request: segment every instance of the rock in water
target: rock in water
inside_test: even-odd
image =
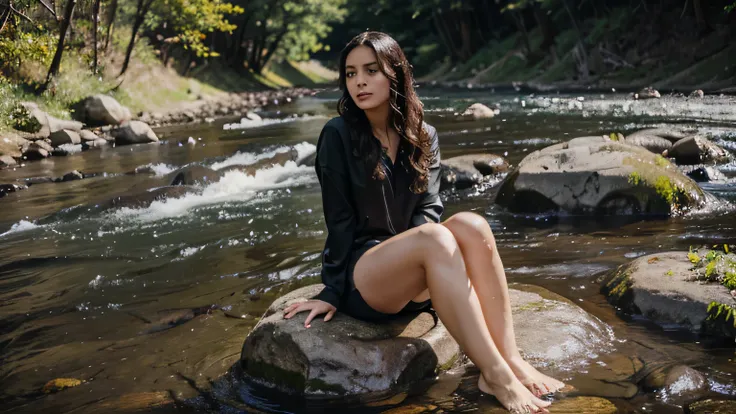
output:
[[[210,168],[194,164],[179,169],[168,174],[166,178],[168,185],[174,186],[181,185],[204,185],[219,181],[222,177],[223,174]]]
[[[646,87],[634,94],[634,99],[641,100],[647,99],[660,98],[661,96],[659,92],[655,89],[651,87]]]
[[[80,134],[74,131],[68,130],[62,130],[54,132],[50,135],[51,145],[55,147],[67,144],[72,144],[76,145],[81,143],[81,139]]]
[[[664,138],[668,140],[672,143],[674,143],[681,139],[685,138],[692,135],[688,133],[675,128],[648,128],[650,129],[645,129],[634,132],[626,137],[626,140],[631,139],[635,137],[642,136],[654,136]]]
[[[673,157],[678,164],[692,165],[703,163],[721,163],[728,162],[731,158],[728,152],[704,137],[696,135],[679,140],[674,144],[669,152],[669,156]]]
[[[73,113],[76,119],[90,126],[118,125],[131,119],[131,114],[128,108],[123,106],[110,96],[99,94],[87,98],[73,105],[74,112]]]
[[[516,170],[508,175],[499,188],[495,202],[516,212],[530,213],[566,211],[575,214],[650,214],[667,215],[704,205],[707,195],[693,180],[685,176],[667,160],[640,147],[599,137],[574,138],[568,142],[556,144],[530,154],[523,159]]]
[[[436,369],[449,367],[459,354],[459,348],[442,324],[435,325],[432,316],[428,313],[409,315],[393,323],[383,324],[365,323],[338,312],[329,323],[317,318],[309,329],[303,327],[307,314],[301,313],[288,320],[283,319],[283,309],[290,304],[314,296],[322,289],[322,285],[312,285],[292,292],[274,302],[245,341],[241,355],[241,366],[247,379],[276,388],[285,393],[309,396],[342,396],[383,393],[433,375]]]
[[[12,167],[16,165],[17,165],[17,163],[13,157],[9,155],[0,155],[0,168],[5,167]]]
[[[302,327],[307,313],[301,313],[289,320],[284,320],[282,310],[291,303],[314,296],[322,289],[322,285],[313,285],[292,292],[274,302],[245,341],[241,355],[240,366],[246,379],[275,388],[285,393],[315,397],[338,397],[387,394],[399,387],[411,384],[450,366],[459,353],[459,348],[442,324],[435,325],[429,313],[421,313],[387,324],[375,324],[359,321],[339,312],[327,324],[318,317],[309,330]],[[609,327],[568,300],[539,287],[519,285],[510,290],[518,346],[527,360],[538,368],[553,367],[561,369],[574,369],[595,355],[603,354],[612,347],[613,336]]]
[[[736,255],[723,255],[714,260],[713,270],[708,271],[703,259],[694,252],[665,252],[640,257],[627,264],[620,267],[608,277],[601,287],[601,291],[612,305],[629,314],[640,314],[656,322],[669,325],[676,324],[694,332],[730,338],[736,337],[736,328],[733,321],[733,310],[729,310],[733,303],[733,299],[728,288],[717,282],[705,283],[697,281],[698,274],[715,273],[723,266],[723,273],[736,270]]]
[[[665,150],[669,151],[672,147],[672,142],[665,138],[654,135],[649,135],[637,134],[625,138],[626,143],[643,147],[656,154],[662,154]]]
[[[604,323],[589,314],[568,299],[540,287],[529,285],[513,284],[509,290],[517,345],[526,360],[537,368],[552,367],[565,370],[574,370],[595,356],[605,354],[612,346],[614,338],[612,330]]]
[[[667,399],[672,402],[683,402],[695,400],[700,397],[708,390],[708,383],[704,375],[698,371],[685,365],[667,365],[654,370],[645,377],[643,381],[643,386],[649,391],[659,391],[661,397],[663,393],[667,395]]]
[[[466,116],[472,117],[474,119],[482,119],[491,118],[495,116],[495,112],[490,108],[480,103],[474,103],[467,108],[461,115]]]
[[[140,121],[131,121],[121,125],[121,126],[110,131],[115,140],[116,145],[126,145],[158,142],[158,138],[152,129],[146,124]]]

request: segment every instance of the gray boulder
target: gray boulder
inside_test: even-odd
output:
[[[89,130],[83,130],[79,132],[79,135],[82,141],[92,141],[92,142],[97,140],[100,139],[95,133]]]
[[[288,320],[283,319],[283,309],[290,304],[314,296],[322,289],[322,285],[312,285],[292,292],[276,300],[269,308],[245,341],[241,355],[241,367],[248,380],[271,386],[285,393],[312,396],[344,396],[380,393],[430,377],[437,369],[448,368],[459,355],[459,347],[441,323],[436,325],[430,314],[409,315],[392,323],[374,324],[359,321],[341,313],[336,314],[332,321],[325,323],[318,318],[308,330],[303,327],[306,313],[302,313]]]
[[[140,144],[158,142],[158,138],[152,129],[146,124],[140,121],[131,121],[121,125],[117,128],[112,129],[110,132],[115,141],[116,145],[125,145]]]
[[[25,102],[18,105],[14,110],[12,114],[14,121],[14,127],[19,130],[35,134],[36,137],[43,138],[49,137],[53,133],[65,129],[77,132],[82,130],[83,124],[79,122],[67,120],[63,120],[52,116],[41,110],[35,103],[29,102]]]
[[[9,167],[11,167],[17,165],[17,163],[13,157],[9,155],[0,155],[0,168]]]
[[[373,324],[360,321],[338,312],[332,321],[326,323],[317,318],[309,330],[302,327],[307,313],[301,313],[289,320],[283,319],[283,309],[290,304],[316,295],[323,285],[312,285],[289,293],[272,304],[246,339],[241,355],[240,367],[247,380],[275,388],[285,393],[309,396],[340,397],[385,393],[434,375],[437,371],[450,367],[459,353],[458,346],[440,322],[436,325],[429,313],[412,314],[391,323]],[[540,369],[552,367],[562,370],[574,369],[611,348],[614,338],[606,325],[568,300],[539,287],[524,285],[514,285],[510,292],[518,346],[526,359]]]
[[[479,103],[474,103],[467,108],[463,111],[462,116],[471,117],[474,119],[484,119],[491,118],[495,116],[494,110],[483,104]]]
[[[52,146],[57,147],[66,144],[72,144],[76,145],[81,143],[81,139],[80,134],[74,131],[68,130],[59,130],[51,134],[49,138]]]
[[[662,128],[652,128],[640,130],[628,135],[625,139],[635,138],[641,136],[647,137],[648,136],[654,136],[664,138],[668,140],[672,143],[674,143],[681,139],[688,137],[693,134],[674,128],[668,128],[664,127]]]
[[[705,163],[721,163],[728,162],[731,158],[730,154],[725,150],[712,142],[703,136],[695,135],[679,140],[674,144],[669,152],[669,156],[674,158],[678,164],[682,164],[689,165]]]
[[[22,147],[30,144],[30,142],[14,134],[7,134],[7,133],[0,137],[0,156],[8,156],[14,158],[19,158],[22,154]]]
[[[601,290],[609,302],[625,313],[642,315],[657,323],[671,325],[675,324],[693,332],[728,338],[736,337],[736,328],[733,321],[733,311],[734,299],[728,288],[716,281],[710,282],[698,281],[705,279],[708,272],[713,279],[717,277],[720,267],[726,267],[720,273],[726,273],[730,264],[736,272],[736,256],[732,254],[721,256],[710,272],[704,264],[706,255],[700,254],[674,251],[642,256],[625,265],[621,266],[604,281]]]
[[[669,151],[673,145],[671,141],[662,137],[654,135],[637,134],[625,138],[626,143],[643,147],[652,152],[657,154],[661,154],[665,151]]]
[[[495,198],[495,202],[517,212],[531,213],[565,211],[577,214],[654,214],[667,215],[704,205],[707,195],[694,181],[684,175],[667,160],[640,147],[600,137],[575,138],[568,142],[556,144],[530,154],[523,159],[516,170],[508,175],[500,186]]]
[[[22,158],[29,160],[34,160],[46,158],[50,156],[52,150],[49,144],[43,141],[39,140],[29,144],[23,148],[23,153]]]
[[[222,173],[213,169],[199,165],[194,164],[179,169],[170,173],[166,176],[166,180],[171,186],[184,185],[203,185],[219,181],[222,177]]]
[[[99,94],[86,98],[73,106],[75,119],[79,120],[89,126],[119,125],[127,121],[131,120],[131,114],[129,109],[123,106],[110,96]]]
[[[684,365],[673,364],[663,366],[653,370],[644,379],[642,384],[644,389],[651,392],[659,392],[660,396],[666,396],[670,402],[676,402],[680,403],[694,400],[702,396],[708,389],[708,382],[704,375],[700,372],[694,369]]]
[[[659,98],[661,97],[661,94],[655,89],[651,87],[645,87],[633,95],[634,99],[641,100]]]

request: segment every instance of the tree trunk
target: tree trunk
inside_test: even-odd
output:
[[[576,46],[578,50],[580,62],[579,67],[581,71],[581,76],[583,80],[587,80],[589,76],[587,57],[588,56],[586,47],[585,47],[583,35],[575,13],[570,4],[570,0],[562,0],[564,6],[571,20],[574,29],[578,37],[578,41]]]
[[[111,0],[110,7],[107,17],[107,31],[104,49],[107,53],[109,47],[110,41],[113,34],[113,30],[114,22],[118,5],[118,0]]]
[[[131,38],[127,48],[125,57],[121,71],[119,76],[123,75],[127,70],[130,62],[130,58],[135,44],[135,40],[137,33],[140,28],[151,5],[154,0],[139,0],[135,18],[132,30]]]
[[[285,28],[277,36],[268,48],[265,56],[261,60],[259,64],[259,69],[257,73],[261,74],[260,73],[265,67],[268,63],[272,56],[274,52],[277,48],[280,42],[283,38],[287,31]],[[284,24],[284,27],[288,27],[288,24]]]
[[[97,74],[98,64],[98,28],[99,16],[100,4],[101,0],[95,0],[93,7],[93,69],[92,73],[95,75]]]
[[[696,20],[699,29],[701,33],[705,33],[710,32],[711,28],[708,22],[702,6],[701,0],[693,0],[693,7]]]
[[[45,84],[46,88],[51,81],[58,73],[62,57],[64,46],[65,37],[71,21],[76,4],[76,0],[68,0],[65,7],[63,19],[61,22],[59,40],[57,44],[57,48],[48,73]]]
[[[442,22],[441,18],[442,19],[436,11],[432,11],[432,15],[435,28],[447,51],[453,63],[457,61],[456,51],[450,35],[447,31],[445,26]]]
[[[553,62],[557,63],[558,59],[555,47],[555,40],[557,33],[556,29],[554,28],[548,15],[540,8],[538,4],[533,4],[532,7],[534,16],[536,21],[539,26],[543,36],[543,40],[540,46],[540,50],[547,52],[552,58]]]
[[[515,11],[511,11],[511,15],[518,30],[522,34],[522,39],[527,56],[530,56],[532,52],[529,36],[526,26],[523,20],[523,17],[520,12]]]

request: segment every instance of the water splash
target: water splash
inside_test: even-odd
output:
[[[0,233],[0,237],[16,233],[18,233],[38,228],[43,226],[25,220],[21,220],[17,223],[13,224],[9,230],[1,234]]]
[[[300,117],[298,116],[287,117],[289,118],[275,119],[267,118],[263,119],[257,118],[253,119],[245,117],[241,118],[240,122],[232,123],[223,125],[223,130],[236,130],[257,128],[268,125],[290,123],[300,121],[307,121],[317,119],[328,119],[328,117],[321,115],[304,115]]]
[[[146,208],[138,209],[125,207],[110,213],[111,219],[124,220],[135,220],[143,222],[157,221],[166,218],[180,217],[191,210],[201,206],[217,204],[228,202],[243,202],[253,199],[259,191],[284,188],[306,184],[316,180],[316,176],[310,173],[314,170],[306,166],[298,166],[294,161],[289,161],[284,166],[279,165],[256,171],[255,175],[248,175],[240,171],[229,171],[225,173],[221,180],[204,187],[201,193],[193,194],[187,194],[181,197],[156,201]]]

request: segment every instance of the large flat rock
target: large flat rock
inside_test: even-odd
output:
[[[302,325],[308,313],[302,313],[288,320],[283,319],[283,309],[290,304],[313,296],[321,290],[322,285],[313,285],[292,292],[274,302],[245,341],[241,355],[241,367],[245,379],[286,393],[309,397],[383,395],[431,376],[450,366],[460,353],[459,347],[441,323],[436,324],[429,312],[411,315],[390,323],[376,324],[363,322],[338,312],[330,322],[324,322],[318,317],[308,330]],[[565,298],[539,287],[518,284],[510,292],[518,344],[525,358],[539,368],[552,367],[556,370],[573,370],[612,348],[613,334],[608,326]]]

